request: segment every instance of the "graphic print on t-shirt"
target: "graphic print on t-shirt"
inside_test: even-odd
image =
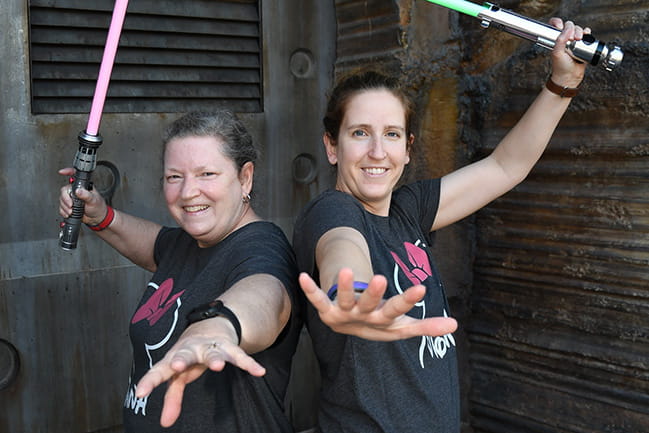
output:
[[[178,321],[178,312],[182,304],[180,297],[186,290],[183,290],[173,295],[173,279],[169,278],[159,285],[149,281],[148,286],[153,288],[155,291],[151,296],[135,313],[130,324],[134,324],[144,320],[152,327],[168,312],[175,306],[173,310],[173,320],[169,330],[160,341],[144,343],[144,349],[149,360],[148,371],[154,364],[152,352],[158,349],[166,344],[172,336]],[[136,384],[130,382],[124,405],[132,410],[137,414],[141,411],[141,415],[146,415],[146,405],[148,397],[140,398],[135,398]]]
[[[395,261],[393,276],[393,280],[396,288],[399,293],[404,293],[399,281],[399,271],[403,272],[410,282],[414,285],[422,284],[425,280],[433,275],[431,265],[426,252],[424,249],[425,245],[418,240],[414,244],[409,242],[404,242],[404,248],[405,248],[409,265],[404,262],[396,253],[391,251],[391,254]],[[456,345],[453,335],[450,333],[443,336],[421,336],[422,340],[419,349],[419,358],[421,367],[425,369],[424,358],[426,348],[432,359],[439,358],[444,358],[449,348]],[[426,304],[425,298],[414,305],[422,309],[421,318],[426,318]],[[446,310],[444,308],[443,313],[444,317],[448,317]]]

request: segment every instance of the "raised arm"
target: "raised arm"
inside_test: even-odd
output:
[[[421,285],[413,286],[403,293],[384,300],[383,296],[387,288],[387,280],[383,275],[373,275],[370,255],[366,240],[360,232],[348,227],[339,227],[329,231],[322,236],[316,245],[316,260],[320,274],[320,287],[308,274],[302,273],[299,280],[301,288],[312,305],[318,310],[321,320],[333,330],[337,332],[378,341],[390,341],[424,335],[438,336],[453,332],[457,327],[457,323],[454,319],[441,317],[421,319],[416,319],[406,315],[425,295],[425,287]],[[359,296],[354,290],[354,281],[368,283],[368,287]],[[327,294],[332,284],[337,284],[337,292],[333,301]]]
[[[249,355],[263,350],[272,345],[288,322],[291,311],[291,302],[283,284],[276,277],[266,274],[259,274],[242,279],[222,295],[218,297],[236,316],[241,326],[241,340],[240,344],[234,327],[228,319],[219,316],[194,323],[187,328],[161,361],[155,364],[142,378],[137,385],[137,397],[141,398],[151,393],[156,386],[168,381],[161,418],[161,425],[167,427],[173,424],[180,414],[185,386],[200,377],[208,368],[214,371],[221,371],[228,362],[256,376],[263,376],[266,370]]]
[[[94,232],[125,257],[137,265],[152,272],[156,269],[153,253],[156,238],[161,228],[159,224],[143,219],[135,217],[121,211],[115,210],[114,218],[108,227],[101,231]],[[81,189],[76,192],[77,197],[84,201],[85,205],[82,222],[91,226],[99,224],[107,216],[108,208],[106,202],[96,190],[90,191]],[[63,186],[61,190],[59,202],[59,214],[65,218],[69,216],[72,210],[72,200],[70,196],[70,186]],[[74,168],[65,168],[58,171],[60,175],[67,176],[74,175]]]
[[[502,140],[490,155],[483,159],[442,177],[439,211],[431,230],[436,230],[464,218],[510,190],[524,180],[541,156],[560,120],[570,104],[571,98],[558,95],[544,88],[523,116]],[[551,80],[562,87],[575,88],[582,82],[586,65],[577,63],[565,51],[566,43],[571,40],[579,40],[588,29],[584,31],[569,21],[564,24],[559,18],[552,18],[549,23],[563,30],[551,54],[552,62]]]

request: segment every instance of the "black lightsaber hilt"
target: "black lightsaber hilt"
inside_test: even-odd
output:
[[[85,207],[85,203],[80,199],[76,197],[75,192],[79,187],[88,190],[92,189],[91,175],[96,167],[97,157],[97,149],[102,144],[103,140],[100,135],[90,135],[83,131],[78,134],[79,148],[76,154],[74,163],[75,173],[70,179],[71,187],[71,196],[73,203],[71,215],[65,219],[60,231],[60,245],[63,250],[74,250],[77,246],[77,242]]]

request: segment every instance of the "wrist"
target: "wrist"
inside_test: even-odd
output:
[[[579,92],[579,83],[573,86],[568,85],[564,85],[563,82],[557,82],[551,75],[547,80],[545,84],[545,88],[551,92],[563,98],[572,98],[576,96]]]
[[[353,284],[354,292],[357,293],[362,293],[366,288],[367,290],[368,285],[367,283],[358,281],[354,281]],[[327,292],[327,296],[333,301],[336,297],[337,296],[338,284],[334,284]]]
[[[91,230],[96,231],[102,231],[109,227],[113,221],[115,216],[115,212],[113,208],[107,205],[107,211],[105,216],[102,221],[94,225],[86,224]]]
[[[221,300],[216,300],[197,307],[190,312],[187,316],[187,320],[188,326],[197,322],[208,319],[217,317],[221,317],[229,321],[233,327],[237,337],[237,346],[241,343],[242,334],[241,325],[237,317],[234,312],[225,306]]]

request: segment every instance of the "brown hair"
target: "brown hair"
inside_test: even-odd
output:
[[[413,130],[414,114],[414,106],[411,100],[406,93],[398,79],[386,75],[380,72],[374,71],[363,71],[359,72],[354,72],[341,78],[330,94],[323,122],[325,131],[332,139],[334,143],[336,142],[342,121],[346,111],[347,105],[351,98],[360,93],[373,90],[387,90],[400,100],[404,106],[406,126],[406,136],[409,137]]]

